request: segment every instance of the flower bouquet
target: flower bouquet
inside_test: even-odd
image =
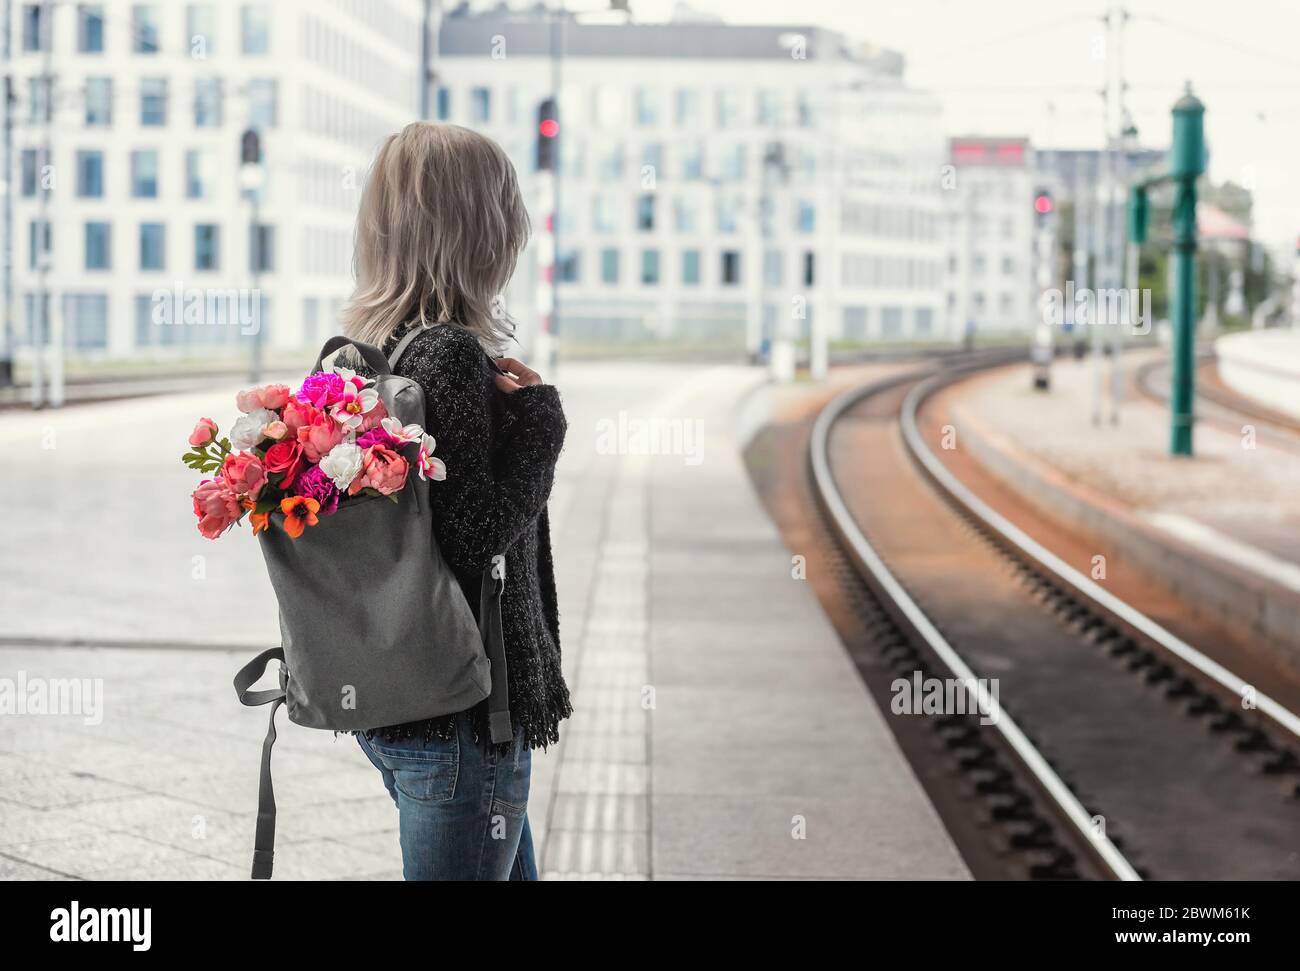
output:
[[[284,514],[284,531],[293,539],[356,496],[386,496],[396,503],[413,466],[421,479],[445,480],[446,467],[433,453],[436,441],[417,424],[404,424],[389,415],[373,381],[341,366],[310,374],[293,394],[286,385],[273,384],[241,391],[235,398],[240,415],[226,437],[219,438],[218,425],[209,418],[200,418],[188,439],[191,448],[181,460],[195,471],[217,474],[202,481],[191,496],[200,534],[214,540],[247,514],[255,535],[271,527],[271,514],[277,510]]]

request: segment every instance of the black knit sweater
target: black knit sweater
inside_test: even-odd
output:
[[[426,398],[425,430],[437,439],[434,454],[446,462],[447,479],[430,483],[433,530],[443,557],[452,568],[477,619],[482,574],[496,553],[506,554],[505,582],[501,610],[509,680],[509,703],[514,726],[532,749],[558,742],[558,724],[571,714],[569,695],[562,675],[557,603],[546,505],[567,426],[558,391],[550,385],[525,386],[510,394],[495,386],[496,367],[472,334],[457,324],[442,324],[413,339],[394,371],[421,384]],[[448,738],[455,732],[455,714],[378,729],[371,733],[387,739],[416,736]],[[470,711],[475,734],[485,745],[488,737],[486,700]],[[400,329],[383,345],[388,355],[405,331]]]

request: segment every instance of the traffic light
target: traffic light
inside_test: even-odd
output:
[[[538,110],[536,165],[538,171],[551,171],[555,169],[556,155],[556,144],[559,133],[559,124],[555,98],[547,98],[540,103]]]
[[[1046,189],[1039,189],[1036,193],[1034,201],[1034,206],[1036,214],[1041,217],[1046,217],[1052,213],[1054,206],[1053,200],[1050,191]]]

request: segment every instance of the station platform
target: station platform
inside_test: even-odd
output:
[[[792,560],[748,481],[734,433],[740,403],[763,375],[749,368],[571,363],[549,378],[562,389],[570,427],[550,505],[566,673],[576,709],[557,746],[536,756],[529,813],[544,879],[968,878],[969,873],[807,585],[792,576]],[[0,676],[102,679],[102,706],[96,717],[46,715],[0,718],[0,879],[242,879],[248,877],[264,712],[238,706],[229,679],[250,655],[276,641],[274,604],[257,551],[246,535],[209,543],[196,535],[186,499],[194,478],[175,458],[197,414],[226,416],[233,388],[37,413],[0,413],[0,442],[29,457],[9,477],[13,545],[0,561]],[[349,737],[292,726],[281,714],[274,766],[279,817],[275,876],[284,879],[397,879],[400,875],[395,811],[378,777]],[[105,454],[100,474],[120,486],[90,507],[84,500],[82,443],[104,433],[132,437],[133,450]]]
[[[1127,386],[1118,424],[1092,422],[1094,374],[1092,361],[1057,360],[1052,367],[1050,392],[1034,391],[1028,366],[1017,365],[969,380],[944,392],[943,399],[957,429],[959,448],[965,448],[1033,504],[1097,538],[1097,552],[1107,551],[1146,575],[1158,577],[1191,605],[1250,637],[1292,676],[1300,672],[1300,491],[1300,442],[1280,436],[1248,433],[1249,421],[1197,421],[1194,459],[1170,457],[1168,407],[1138,394],[1131,377],[1144,365],[1165,358],[1168,352],[1143,350],[1125,355]],[[1087,573],[1088,562],[1074,565]]]
[[[1224,335],[1215,341],[1215,352],[1218,364],[1218,373],[1223,383],[1237,393],[1259,402],[1261,406],[1277,411],[1294,419],[1300,419],[1300,330],[1285,330],[1272,329]]]

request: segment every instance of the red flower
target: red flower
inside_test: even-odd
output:
[[[302,470],[303,458],[303,444],[295,440],[286,440],[271,446],[267,451],[263,460],[264,469],[269,473],[283,472],[284,476],[278,485],[281,490],[288,490]]]

